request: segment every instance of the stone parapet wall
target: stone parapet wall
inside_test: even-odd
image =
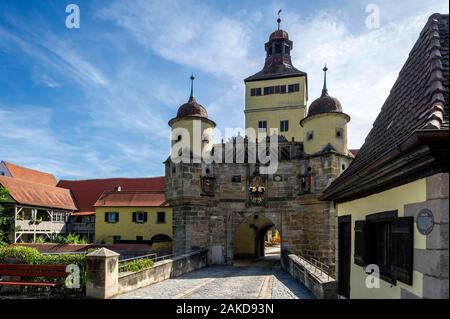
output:
[[[309,289],[317,299],[337,299],[337,283],[335,279],[324,272],[318,267],[309,262],[305,259],[293,254],[282,254],[282,267],[299,282]]]
[[[165,260],[157,262],[151,268],[127,274],[120,274],[118,281],[118,294],[120,294],[160,282],[167,279],[177,277],[186,273],[203,268],[203,267],[207,266],[207,250],[201,250]]]
[[[255,164],[243,163],[206,164],[196,163],[187,163],[175,164],[166,161],[166,178],[167,182],[166,197],[173,209],[173,231],[174,235],[173,246],[175,253],[198,248],[210,249],[210,263],[221,263],[232,264],[234,256],[234,243],[237,227],[245,221],[258,216],[269,219],[280,232],[282,241],[281,250],[309,258],[314,258],[329,265],[333,276],[335,265],[335,231],[336,215],[331,203],[317,200],[322,190],[347,167],[351,160],[349,157],[332,152],[313,156],[289,158],[279,162],[277,172],[272,175],[261,175],[264,180],[267,198],[267,204],[263,206],[251,206],[248,201],[250,181],[257,171]],[[311,192],[302,192],[301,176],[312,176]],[[202,179],[206,176],[213,179],[212,193],[206,194],[202,188]]]

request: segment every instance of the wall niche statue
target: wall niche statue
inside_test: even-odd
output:
[[[215,182],[214,184],[215,178],[216,177],[210,176],[202,176],[201,179],[201,184],[202,196],[214,196],[214,188]]]

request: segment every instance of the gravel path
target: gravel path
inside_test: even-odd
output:
[[[231,299],[309,299],[314,298],[310,291],[298,283],[287,273],[281,269],[276,248],[269,250],[266,257],[256,260],[246,260],[235,262],[235,266],[212,266],[152,285],[118,296],[118,299]]]

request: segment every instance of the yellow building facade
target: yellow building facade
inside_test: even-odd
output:
[[[337,205],[337,213],[339,217],[351,215],[351,229],[355,229],[355,222],[359,220],[365,220],[367,216],[376,213],[392,211],[397,212],[399,218],[405,217],[405,206],[421,202],[426,201],[426,179],[421,179],[377,194]],[[381,279],[379,288],[369,288],[366,286],[367,274],[364,267],[351,263],[350,292],[350,299],[401,299],[401,289],[406,290],[418,297],[423,297],[423,274],[418,271],[413,271],[412,286],[398,281],[395,285],[387,281]],[[414,249],[426,250],[426,236],[420,234],[415,227],[414,232]],[[351,256],[355,255],[355,232],[352,232],[351,245]]]
[[[345,113],[327,113],[325,114],[319,114],[313,117],[307,117],[302,122],[304,134],[304,152],[307,154],[314,154],[320,152],[326,145],[330,144],[339,153],[347,155],[348,151],[347,125],[349,118]]]
[[[172,208],[166,205],[163,192],[137,191],[116,191],[112,192],[104,192],[95,205],[96,211],[95,236],[95,242],[99,244],[110,244],[124,242],[128,243],[130,242],[151,244],[153,249],[158,250],[171,248],[171,241],[173,237],[172,224]]]
[[[270,128],[274,128],[289,141],[293,140],[300,142],[303,140],[303,128],[297,123],[306,116],[307,89],[306,84],[306,76],[298,76],[296,77],[246,82],[245,111],[245,128],[253,128],[257,133],[259,130],[259,124],[263,121],[267,123],[267,133],[269,133]],[[288,93],[279,93],[257,96],[252,95],[253,90],[260,89],[264,93],[264,88],[271,87],[285,87],[285,91],[289,90],[289,86],[295,86],[298,85],[300,91],[295,91]]]
[[[266,56],[265,65],[261,71],[245,79],[245,127],[254,129],[257,135],[270,135],[270,129],[278,129],[278,135],[282,135],[289,141],[303,142],[303,130],[298,123],[306,116],[306,107],[308,96],[308,89],[307,74],[295,68],[292,63],[290,53],[293,48],[293,43],[289,38],[288,34],[285,30],[278,29],[270,35],[269,40],[265,45]]]
[[[161,234],[166,235],[172,238],[172,209],[169,207],[134,207],[96,207],[96,214],[97,218],[95,228],[96,233],[95,238],[95,242],[98,243],[113,244],[115,236],[119,240],[134,241],[150,241],[153,237]],[[132,220],[134,212],[145,212],[148,214],[148,218],[146,222],[136,222]],[[109,213],[118,213],[120,219],[116,222],[109,222],[105,220],[104,216]],[[161,212],[165,214],[165,222],[158,222],[158,213],[162,213]]]

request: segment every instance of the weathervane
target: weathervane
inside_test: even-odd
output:
[[[192,72],[190,79],[191,79],[191,91],[190,96],[192,99],[193,95],[193,90],[195,77],[194,76]]]
[[[280,25],[281,21],[280,14],[282,11],[282,10],[281,8],[278,12],[278,17],[277,21],[278,25],[278,30],[280,30]]]
[[[324,73],[324,80],[323,91],[327,91],[327,73],[328,69],[326,65],[326,63],[323,69]]]

